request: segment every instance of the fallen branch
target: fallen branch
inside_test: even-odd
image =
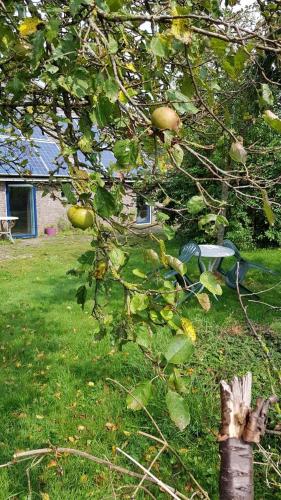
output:
[[[131,471],[129,469],[116,465],[109,461],[80,450],[70,448],[58,447],[54,447],[52,448],[44,448],[31,450],[20,452],[16,452],[13,456],[13,460],[1,465],[0,468],[9,467],[26,460],[35,458],[36,457],[42,457],[49,455],[53,455],[57,458],[61,455],[65,454],[72,455],[92,461],[101,465],[105,466],[110,470],[136,478],[140,479],[142,482],[145,481],[152,483],[167,492],[172,493],[173,498],[187,500],[189,499],[176,490],[157,478],[155,476],[145,469],[144,472],[146,473],[145,478],[142,474]],[[138,462],[135,461],[137,465],[139,466]],[[123,451],[118,449],[118,451]]]

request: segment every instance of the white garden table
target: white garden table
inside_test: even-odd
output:
[[[234,255],[235,253],[233,249],[221,245],[207,244],[200,244],[202,245],[198,245],[200,249],[201,253],[201,257],[207,258],[209,259],[208,268],[209,271],[213,271],[216,270],[218,264],[220,259],[224,257],[230,257]],[[205,266],[203,262],[202,262],[204,266]]]
[[[0,216],[0,236],[5,235],[13,244],[14,242],[11,231],[15,224],[18,219],[18,217],[10,216]]]

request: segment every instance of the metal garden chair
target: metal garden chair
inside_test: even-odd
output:
[[[236,262],[229,270],[225,271],[223,268],[223,264],[224,258],[221,259],[216,270],[222,275],[224,276],[225,282],[230,288],[235,289],[237,288],[237,282],[238,280],[239,290],[240,290],[258,297],[258,295],[254,293],[246,287],[243,283],[249,270],[252,269],[257,269],[265,273],[268,273],[274,275],[279,275],[270,269],[265,267],[260,264],[249,261],[242,257],[238,249],[234,243],[227,239],[223,241],[223,245],[234,250],[235,254]]]
[[[183,302],[190,296],[199,293],[203,290],[204,286],[198,282],[193,282],[186,272],[186,274],[182,276],[176,270],[171,270],[164,275],[165,279],[174,278],[174,284],[178,283],[183,290],[186,291],[185,297],[179,303]],[[183,246],[180,250],[178,259],[182,262],[186,264],[190,261],[192,257],[196,257],[199,270],[201,275],[205,270],[204,266],[201,260],[201,252],[199,247],[195,241],[190,241]]]

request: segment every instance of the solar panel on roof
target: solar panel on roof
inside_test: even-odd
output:
[[[56,176],[68,176],[68,166],[60,156],[59,161],[60,167],[55,162],[55,161],[59,154],[59,149],[56,143],[51,139],[46,136],[43,136],[38,126],[34,131],[33,145],[30,141],[23,139],[13,146],[11,143],[8,148],[6,144],[8,137],[4,137],[0,138],[0,174],[9,175],[21,175],[43,176],[45,177],[52,173]],[[26,165],[21,166],[21,162],[26,160]],[[16,162],[14,167],[10,165],[11,161]]]

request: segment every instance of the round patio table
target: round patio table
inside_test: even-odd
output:
[[[221,258],[233,256],[235,253],[233,249],[221,245],[207,244],[200,244],[202,245],[198,245],[200,249],[201,253],[201,257],[207,258],[209,259],[208,268],[209,271],[214,271],[217,267]],[[206,271],[206,268],[203,262],[202,262],[205,269]]]
[[[11,231],[13,227],[18,219],[18,217],[10,216],[0,216],[0,236],[4,235],[5,236],[13,243],[14,243],[14,240],[13,240]]]

